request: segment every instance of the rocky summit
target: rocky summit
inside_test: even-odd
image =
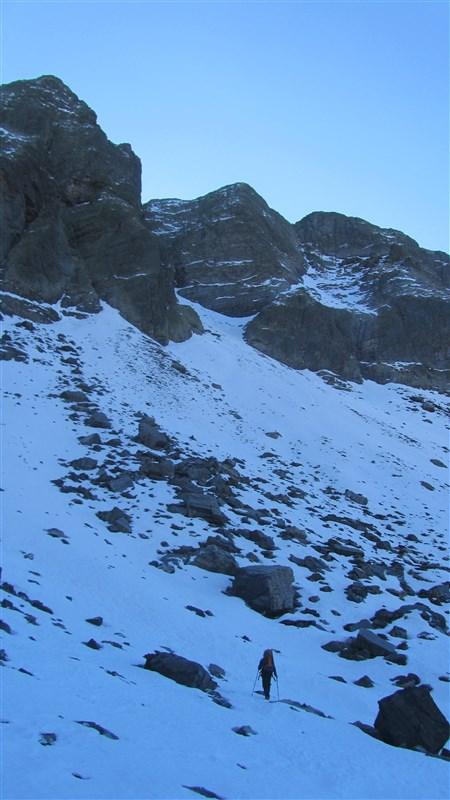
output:
[[[1,258],[5,289],[11,294],[4,301],[6,310],[17,310],[17,296],[84,312],[98,312],[102,300],[119,309],[125,318],[159,341],[183,340],[199,325],[193,309],[180,306],[175,297],[171,272],[161,267],[158,243],[145,226],[141,206],[141,164],[128,144],[112,145],[97,123],[95,113],[58,79],[51,75],[34,80],[16,82],[2,87],[0,97],[1,187],[0,212],[2,220]]]

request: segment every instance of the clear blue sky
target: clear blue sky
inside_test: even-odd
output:
[[[378,225],[401,229],[430,249],[449,249],[449,5],[447,0],[378,0],[290,2],[217,2],[147,2],[143,0],[25,0],[2,0],[2,82],[55,73],[97,112],[99,123],[113,142],[129,141],[143,163],[143,200],[158,197],[192,198],[234,181],[247,181],[290,222],[314,210],[331,210],[362,217]]]

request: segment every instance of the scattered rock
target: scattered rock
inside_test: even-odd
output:
[[[408,634],[405,628],[398,626],[393,626],[393,628],[389,631],[389,635],[393,637],[399,638],[406,639],[408,638]]]
[[[131,533],[131,518],[126,512],[116,507],[115,507],[109,511],[97,512],[98,517],[107,523],[108,529],[112,532]]]
[[[85,621],[95,626],[99,626],[103,625],[103,617],[99,616],[98,616],[91,618],[87,618]]]
[[[46,531],[50,537],[58,539],[67,541],[68,543],[68,538],[64,532],[59,529],[55,528],[49,528],[51,529],[46,529]]]
[[[363,557],[364,551],[360,548],[351,543],[343,543],[340,539],[336,538],[330,538],[326,543],[329,550],[334,553],[348,557]]]
[[[74,403],[84,403],[89,401],[88,396],[84,392],[75,390],[66,390],[60,393],[60,398],[67,402]]]
[[[418,592],[418,596],[422,598],[428,598],[430,602],[436,605],[447,605],[450,601],[450,580],[434,586],[429,589],[422,589]]]
[[[279,702],[287,704],[291,707],[297,709],[305,711],[326,719],[333,719],[333,717],[326,714],[320,710],[308,704],[298,702],[298,701],[286,699],[281,699]]]
[[[102,726],[95,722],[89,721],[78,721],[77,719],[76,723],[93,729],[97,731],[101,735],[113,740],[118,740],[119,737]]]
[[[252,727],[248,725],[244,725],[242,726],[237,726],[232,728],[233,732],[234,732],[239,735],[245,736],[256,735],[257,733],[256,731],[251,728]]]
[[[170,504],[167,510],[181,513],[189,517],[200,517],[213,524],[221,526],[227,523],[228,520],[226,516],[221,510],[216,496],[199,491],[181,492],[182,504]]]
[[[89,471],[93,470],[97,468],[98,464],[97,460],[89,457],[85,457],[77,459],[70,462],[70,466],[77,470],[84,471]]]
[[[87,417],[85,423],[87,426],[97,428],[108,429],[112,428],[112,424],[104,412],[97,411]]]
[[[217,684],[211,677],[207,670],[198,663],[172,653],[164,653],[156,651],[145,655],[145,669],[157,672],[183,685],[207,691],[217,689]]]
[[[86,446],[92,446],[102,444],[101,439],[98,433],[88,435],[84,436],[80,436],[79,439],[80,443]]]
[[[211,544],[201,547],[191,563],[196,566],[211,572],[227,574],[228,575],[235,575],[238,568],[238,564],[232,555],[216,545]]]
[[[214,792],[203,787],[197,786],[193,786],[183,785],[183,788],[186,788],[195,793],[201,796],[208,798],[212,798],[216,800],[223,800],[225,799]]]
[[[365,675],[359,679],[354,681],[354,684],[365,688],[372,688],[374,685],[374,683],[369,676]]]
[[[174,474],[174,463],[169,459],[156,456],[150,457],[141,457],[140,460],[142,474],[153,480],[170,480]]]
[[[86,642],[83,642],[84,645],[90,648],[95,650],[99,650],[102,649],[102,645],[98,643],[95,639],[92,638]]]
[[[344,491],[346,499],[350,500],[350,501],[359,505],[367,506],[368,502],[368,498],[362,494],[353,492],[353,491],[348,489]]]
[[[143,444],[150,449],[165,450],[169,448],[171,443],[169,438],[165,433],[161,431],[154,419],[155,418],[144,415],[140,420],[137,438],[137,441]]]
[[[55,744],[57,740],[57,735],[54,733],[41,733],[40,736],[39,743],[44,746],[51,746]]]
[[[130,473],[125,472],[109,480],[108,485],[109,489],[114,492],[122,493],[130,489],[134,486],[134,481]]]

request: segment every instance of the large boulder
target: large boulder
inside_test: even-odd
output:
[[[144,668],[158,673],[175,681],[180,684],[191,687],[200,689],[203,691],[211,691],[216,689],[218,685],[211,677],[209,673],[201,664],[172,653],[164,653],[158,652],[145,654],[146,663]]]
[[[252,566],[239,568],[235,576],[229,593],[240,597],[254,610],[269,617],[277,617],[294,609],[295,603],[294,575],[292,569],[287,566],[256,566]]]
[[[435,703],[430,694],[430,687],[424,685],[400,690],[384,698],[379,701],[379,712],[375,721],[375,728],[383,740],[392,745],[413,748],[421,748],[430,753],[436,754],[443,748],[450,734],[450,724]]]

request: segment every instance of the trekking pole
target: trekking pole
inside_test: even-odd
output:
[[[252,694],[254,693],[256,684],[259,676],[259,670],[258,670],[256,675],[255,680],[253,685]]]

